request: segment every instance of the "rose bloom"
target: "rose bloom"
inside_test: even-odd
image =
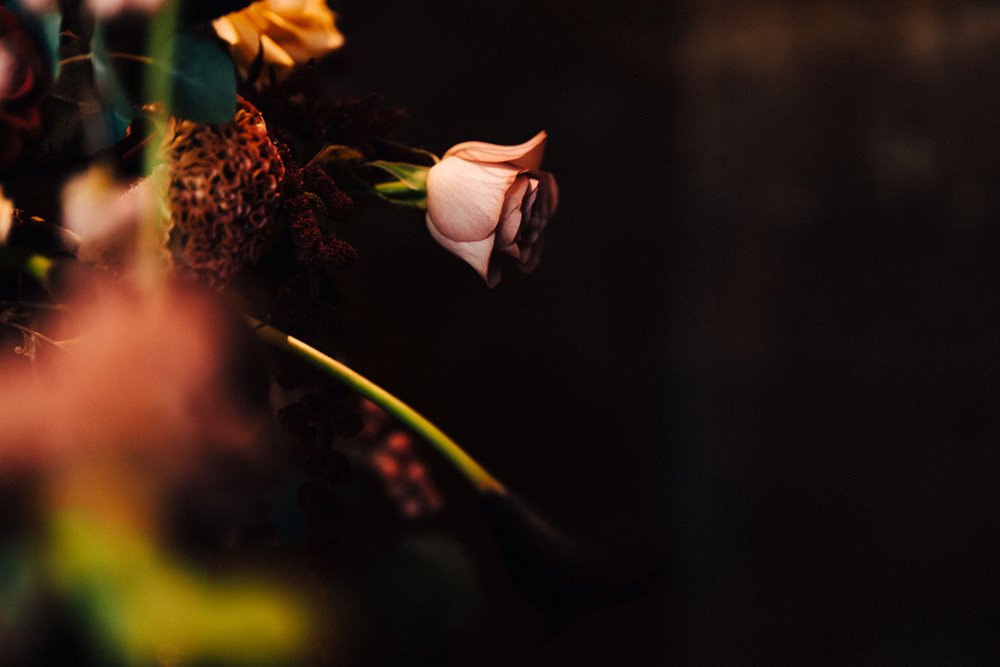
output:
[[[262,47],[265,65],[272,66],[278,79],[286,77],[295,66],[334,51],[343,45],[345,39],[335,26],[335,16],[323,0],[260,0],[240,11],[229,14],[212,22],[217,35],[230,45],[230,52],[243,75]]]
[[[502,146],[480,142],[463,142],[448,150],[441,161],[430,169],[427,178],[427,223],[431,234],[441,245],[467,262],[493,287],[500,281],[501,271],[495,260],[499,252],[513,257],[521,271],[531,272],[538,265],[542,244],[541,233],[557,209],[558,191],[554,175],[539,170],[547,134],[541,132],[527,142],[516,146]]]
[[[6,168],[19,156],[25,139],[37,135],[40,129],[41,117],[38,106],[48,82],[48,66],[42,53],[17,17],[7,9],[0,7],[0,169]]]

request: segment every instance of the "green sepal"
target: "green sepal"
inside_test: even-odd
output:
[[[397,181],[376,184],[373,188],[373,192],[382,199],[396,205],[426,210],[426,194],[417,192],[406,188]]]
[[[394,176],[399,184],[410,190],[426,194],[427,182],[427,177],[430,167],[402,162],[393,162],[381,160],[367,162],[367,166],[378,168]]]

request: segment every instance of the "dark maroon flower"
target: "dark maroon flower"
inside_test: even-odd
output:
[[[17,16],[4,7],[0,7],[0,170],[5,169],[17,159],[25,141],[38,135],[41,123],[39,104],[48,85],[48,64],[45,57],[30,34]]]

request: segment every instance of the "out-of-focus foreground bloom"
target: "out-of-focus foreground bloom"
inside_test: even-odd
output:
[[[35,344],[21,347],[31,360],[11,360],[0,367],[0,476],[33,470],[44,484],[48,535],[39,552],[45,586],[79,608],[85,628],[131,664],[184,664],[197,659],[228,664],[295,664],[307,646],[311,611],[294,589],[257,578],[238,580],[194,570],[169,554],[162,541],[161,522],[173,483],[197,473],[211,451],[237,450],[251,456],[262,425],[260,414],[239,397],[226,362],[235,324],[227,320],[211,297],[187,288],[96,283],[71,300],[63,316],[45,326],[45,335],[30,333]],[[31,618],[14,619],[30,625]]]
[[[56,512],[51,525],[52,540],[47,552],[46,568],[59,589],[77,602],[86,614],[86,626],[123,654],[128,664],[192,664],[197,658],[213,664],[299,664],[310,628],[307,608],[287,591],[261,580],[206,579],[203,572],[192,571],[160,549],[148,534],[99,515],[72,510]],[[118,503],[128,502],[129,497],[119,497]]]
[[[94,166],[69,180],[63,188],[63,225],[77,237],[76,255],[80,261],[117,268],[123,268],[137,257],[140,222],[152,205],[152,190],[148,179],[142,179],[127,188],[115,181],[108,169],[100,166]]]
[[[230,51],[243,75],[262,48],[265,67],[272,66],[279,80],[287,76],[295,66],[330,53],[343,45],[344,38],[335,25],[335,16],[323,0],[259,0],[240,11],[229,14],[212,22],[217,34],[230,45]]]
[[[15,211],[13,203],[4,195],[2,186],[0,186],[0,245],[4,245],[8,237],[14,221],[14,215]]]
[[[157,12],[163,5],[166,0],[87,0],[87,5],[96,17],[102,19],[111,17],[126,12],[137,12],[151,15]]]
[[[556,210],[558,202],[557,184],[552,174],[539,170],[547,134],[541,132],[527,142],[516,146],[502,146],[481,142],[467,142],[456,145],[447,151],[442,160],[431,168],[427,176],[427,224],[431,234],[441,245],[467,262],[493,287],[500,281],[501,271],[494,258],[498,252],[514,257],[519,268],[527,272],[533,270],[539,262],[542,243],[541,234]]]
[[[66,465],[100,456],[121,456],[155,462],[157,473],[194,463],[200,447],[206,444],[244,449],[254,441],[260,423],[242,408],[224,379],[225,323],[206,296],[165,287],[152,294],[97,286],[72,302],[66,315],[45,332],[47,339],[63,340],[61,350],[42,340],[45,363],[10,362],[0,367],[0,406],[0,464]]]
[[[48,83],[48,65],[43,54],[20,20],[8,9],[0,6],[0,171],[10,165],[20,154],[25,139],[37,135],[40,129],[41,117],[38,105]]]

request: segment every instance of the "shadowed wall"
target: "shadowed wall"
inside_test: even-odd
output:
[[[540,269],[532,276],[511,275],[490,292],[470,269],[435,246],[418,215],[385,209],[350,232],[364,260],[343,276],[350,330],[343,350],[355,365],[421,408],[567,532],[606,553],[640,563],[665,557],[667,566],[650,599],[590,616],[550,642],[540,640],[536,616],[511,593],[473,512],[461,520],[474,531],[473,550],[487,579],[487,612],[475,646],[495,658],[614,664],[873,663],[991,662],[1000,656],[985,620],[1000,591],[994,567],[1000,466],[997,417],[998,231],[1000,9],[983,2],[756,2],[502,3],[350,2],[339,6],[349,47],[340,88],[351,93],[381,92],[413,116],[400,138],[439,152],[467,138],[517,144],[544,127],[551,137],[545,166],[559,177],[563,200]]]

